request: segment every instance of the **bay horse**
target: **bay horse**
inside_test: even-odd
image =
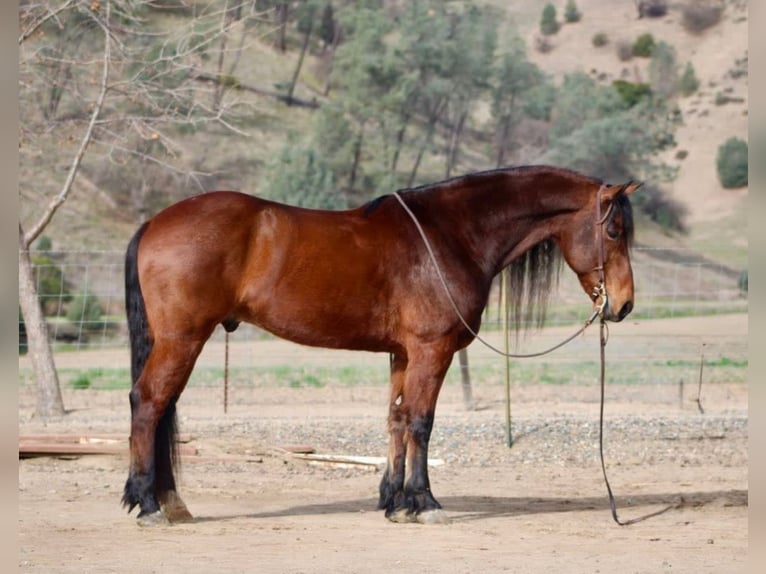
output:
[[[388,461],[379,488],[379,507],[391,521],[441,522],[448,520],[430,489],[427,455],[438,394],[454,353],[470,344],[479,328],[494,276],[510,264],[511,276],[522,280],[511,296],[540,307],[562,256],[590,297],[607,297],[602,312],[605,320],[622,321],[633,308],[634,286],[629,254],[633,223],[629,196],[640,184],[631,182],[614,186],[569,170],[546,166],[525,166],[474,173],[380,197],[353,210],[329,211],[295,207],[237,192],[219,191],[192,196],[161,211],[138,229],[128,246],[125,263],[126,304],[131,348],[131,405],[130,466],[122,501],[129,511],[139,505],[139,525],[190,520],[191,515],[178,494],[174,474],[177,424],[176,405],[203,346],[219,323],[229,332],[244,320],[280,337],[303,345],[389,353],[391,358]],[[413,218],[428,238],[430,254]],[[436,264],[446,282],[439,282]]]

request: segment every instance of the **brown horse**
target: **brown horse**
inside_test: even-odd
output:
[[[438,394],[454,353],[469,344],[478,330],[493,278],[507,265],[521,282],[514,294],[540,306],[561,254],[589,296],[608,295],[603,317],[618,322],[631,312],[634,294],[629,248],[633,227],[629,196],[639,184],[610,185],[574,172],[550,167],[520,167],[472,174],[398,193],[405,206],[390,194],[353,210],[332,212],[294,207],[235,192],[212,192],[189,198],[164,209],[140,228],[130,242],[126,257],[126,304],[130,334],[132,363],[130,468],[122,502],[130,509],[140,505],[139,524],[192,518],[177,493],[174,475],[177,401],[186,384],[200,351],[219,323],[229,332],[244,320],[288,340],[306,345],[390,353],[391,357],[391,388],[388,419],[390,442],[387,467],[381,481],[379,506],[392,521],[438,522],[446,519],[429,487],[427,453]],[[432,249],[432,259],[412,217],[420,223]],[[438,278],[437,263],[451,295]]]

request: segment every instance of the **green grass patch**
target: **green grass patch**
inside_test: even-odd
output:
[[[709,367],[727,367],[741,369],[746,369],[749,363],[748,359],[744,358],[736,359],[738,358],[720,357],[722,358],[710,359],[703,359],[702,363],[703,369]],[[671,360],[664,361],[664,366],[673,367],[698,368],[700,364],[700,361],[687,360]]]

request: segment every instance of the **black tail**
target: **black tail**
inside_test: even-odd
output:
[[[140,398],[135,386],[144,368],[153,347],[153,342],[149,333],[145,303],[141,289],[138,270],[138,246],[147,226],[145,223],[139,228],[128,245],[125,262],[125,302],[131,354],[131,371],[132,387],[130,395],[131,412],[137,408]],[[155,497],[162,501],[166,492],[175,489],[174,469],[180,461],[178,453],[178,426],[176,410],[176,399],[172,399],[160,419],[155,433],[154,464]],[[126,484],[122,503],[131,510],[137,504],[141,503],[142,508],[141,498],[150,494],[143,491],[140,485],[141,480],[131,476]]]
[[[133,385],[137,381],[144,367],[152,348],[152,342],[149,336],[145,304],[141,290],[139,279],[137,262],[138,246],[147,226],[145,224],[140,227],[131,240],[127,249],[125,263],[125,302],[131,353],[131,377]]]

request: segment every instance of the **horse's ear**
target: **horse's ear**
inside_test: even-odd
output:
[[[643,184],[643,182],[638,182],[630,181],[622,186],[622,192],[626,195],[631,195],[635,191],[640,188]]]
[[[609,202],[621,194],[630,195],[644,184],[640,182],[629,181],[629,183],[613,185],[606,185],[602,192],[602,200],[605,202]]]

